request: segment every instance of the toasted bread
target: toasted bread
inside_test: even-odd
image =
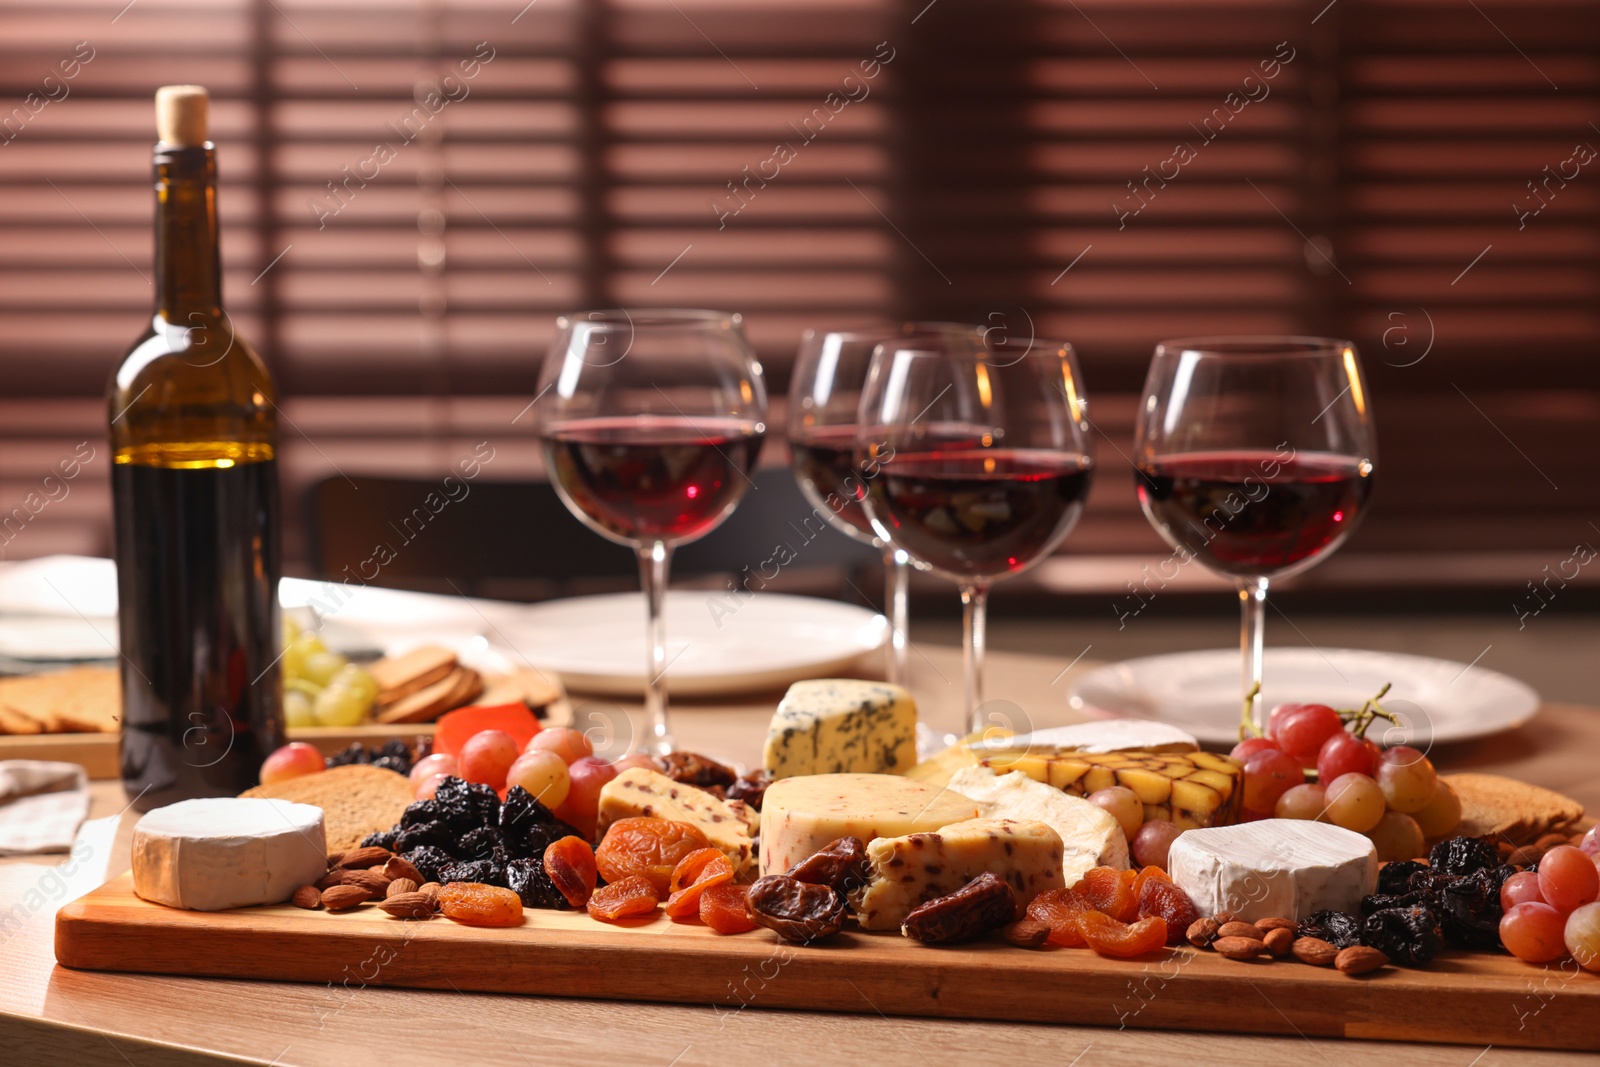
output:
[[[331,768],[325,771],[247,790],[241,796],[280,799],[317,806],[323,809],[327,850],[331,853],[352,850],[370,833],[392,827],[414,799],[414,787],[407,777],[381,767],[355,764]]]

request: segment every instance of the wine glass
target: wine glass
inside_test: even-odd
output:
[[[987,595],[994,581],[1022,572],[1051,554],[1081,516],[1092,473],[1080,373],[1070,344],[1039,339],[1001,340],[974,327],[971,333],[951,332],[913,336],[881,343],[873,354],[858,413],[855,460],[865,487],[864,508],[877,534],[927,568],[957,583],[962,597],[966,720],[969,735],[982,729],[981,706]]]
[[[795,474],[804,495],[835,529],[856,540],[874,546],[883,552],[891,634],[887,674],[889,682],[904,685],[908,680],[907,657],[909,555],[878,536],[860,503],[865,491],[854,465],[856,426],[862,391],[873,352],[880,343],[920,335],[953,331],[972,334],[977,343],[976,327],[937,323],[908,323],[897,326],[885,325],[856,331],[804,332],[792,375],[789,402],[788,435]]]
[[[1242,705],[1241,735],[1265,732],[1259,712],[1263,661],[1264,608],[1270,580],[1308,569],[1341,543],[1359,521],[1371,492],[1376,455],[1366,387],[1355,347],[1349,341],[1312,337],[1223,337],[1165,341],[1156,348],[1139,411],[1135,443],[1139,501],[1147,517],[1184,563],[1192,559],[1235,582],[1241,603]]]
[[[663,602],[673,547],[708,534],[731,513],[748,488],[765,432],[767,398],[762,369],[744,336],[740,315],[717,311],[615,309],[562,315],[540,377],[539,432],[552,482],[571,512],[601,536],[636,549],[647,608],[646,706],[651,736],[640,748],[658,754],[671,751],[673,741],[667,720],[667,662]]]

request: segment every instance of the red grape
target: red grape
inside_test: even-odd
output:
[[[1359,833],[1365,833],[1375,828],[1384,818],[1386,810],[1383,794],[1373,779],[1360,773],[1348,773],[1329,781],[1325,787],[1327,821]]]
[[[1600,892],[1600,872],[1592,859],[1578,848],[1568,845],[1563,845],[1550,849],[1538,862],[1538,877],[1540,892],[1546,902],[1562,913],[1569,912],[1582,905],[1592,902]]]
[[[1275,817],[1282,818],[1308,820],[1324,820],[1326,804],[1325,789],[1321,784],[1307,784],[1294,785],[1280,797],[1275,808]]]
[[[597,820],[601,789],[618,774],[617,765],[593,756],[576,760],[569,768],[570,789],[562,809],[562,817],[580,827],[592,827]]]
[[[433,799],[439,786],[451,776],[441,773],[437,773],[430,776],[421,782],[417,787],[415,794],[415,800],[429,800]]]
[[[1592,856],[1600,856],[1600,825],[1590,829],[1580,841],[1577,847],[1582,851]]]
[[[554,751],[566,764],[570,765],[579,759],[593,755],[593,747],[587,736],[581,731],[575,729],[562,727],[550,727],[542,730],[530,739],[524,749],[524,754],[540,750]]]
[[[1506,879],[1501,888],[1500,898],[1503,911],[1508,911],[1516,905],[1526,903],[1545,903],[1540,890],[1537,872],[1523,871],[1515,874]]]
[[[1564,930],[1565,947],[1580,967],[1593,972],[1600,972],[1600,902],[1580,906],[1567,917]]]
[[[265,785],[323,771],[325,767],[325,759],[317,748],[307,742],[291,742],[276,749],[264,760],[259,773],[260,783]]]
[[[505,773],[506,787],[520,786],[551,809],[561,805],[566,799],[570,789],[570,775],[567,765],[556,751],[545,749],[536,749],[518,756]]]
[[[1277,744],[1268,738],[1262,737],[1251,737],[1240,741],[1230,752],[1231,757],[1242,762],[1250,756],[1263,751],[1277,751]]]
[[[509,734],[499,730],[484,730],[475,734],[462,745],[458,761],[461,775],[468,782],[488,784],[497,791],[505,788],[507,771],[521,753],[516,742]]]
[[[1270,711],[1267,721],[1266,736],[1276,742],[1280,739],[1280,732],[1281,724],[1289,717],[1301,711],[1306,705],[1298,703],[1288,702],[1277,705]]]
[[[1524,961],[1535,963],[1551,962],[1566,954],[1565,937],[1566,916],[1548,904],[1530,902],[1516,905],[1505,913],[1500,922],[1499,930],[1502,943],[1507,950]]]
[[[1410,814],[1419,813],[1432,802],[1437,792],[1437,774],[1432,764],[1423,753],[1410,746],[1400,745],[1386,750],[1380,755],[1376,778],[1392,811]]]
[[[1275,737],[1281,749],[1301,762],[1302,766],[1309,767],[1315,766],[1322,746],[1334,735],[1343,731],[1343,723],[1336,711],[1324,704],[1303,705],[1284,715],[1276,725]]]
[[[1162,868],[1167,867],[1168,855],[1171,844],[1182,832],[1175,824],[1167,820],[1153,819],[1145,822],[1131,843],[1133,857],[1140,867],[1154,866]]]
[[[459,769],[456,757],[446,753],[439,752],[431,754],[416,762],[409,776],[413,783],[419,783],[436,774],[455,775]]]
[[[1317,757],[1317,769],[1320,780],[1326,784],[1343,775],[1353,773],[1371,777],[1375,773],[1379,750],[1373,742],[1342,731],[1333,735],[1324,743]]]
[[[1244,761],[1244,783],[1243,806],[1248,810],[1269,813],[1273,811],[1279,798],[1291,787],[1305,783],[1304,773],[1298,761],[1287,754],[1277,750],[1265,750],[1253,754]]]

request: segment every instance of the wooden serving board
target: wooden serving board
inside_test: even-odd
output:
[[[139,900],[126,874],[57,912],[55,958],[70,968],[341,984],[353,989],[370,985],[706,1004],[723,1013],[751,1007],[1082,1024],[1174,1030],[1202,1030],[1570,1049],[1600,1048],[1600,974],[1527,965],[1505,956],[1453,954],[1424,969],[1388,968],[1358,979],[1291,961],[1235,962],[1185,947],[1135,960],[1107,960],[1085,949],[1022,950],[994,940],[935,949],[893,935],[847,932],[814,947],[790,946],[765,929],[725,938],[696,923],[674,923],[661,915],[626,926],[598,923],[583,913],[526,910],[523,926],[507,929],[469,928],[439,917],[422,923],[391,919],[370,904],[339,915],[280,906],[211,913],[181,911]]]

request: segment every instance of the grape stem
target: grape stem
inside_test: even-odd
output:
[[[1259,737],[1264,735],[1256,725],[1252,713],[1255,700],[1261,689],[1261,683],[1257,680],[1243,699],[1239,735],[1241,742],[1249,737]]]
[[[1350,723],[1350,733],[1359,738],[1364,738],[1365,732],[1376,718],[1382,718],[1398,727],[1402,725],[1396,716],[1381,707],[1380,701],[1392,687],[1392,683],[1386,683],[1374,696],[1367,699],[1359,709],[1344,709],[1337,712],[1340,718]]]

